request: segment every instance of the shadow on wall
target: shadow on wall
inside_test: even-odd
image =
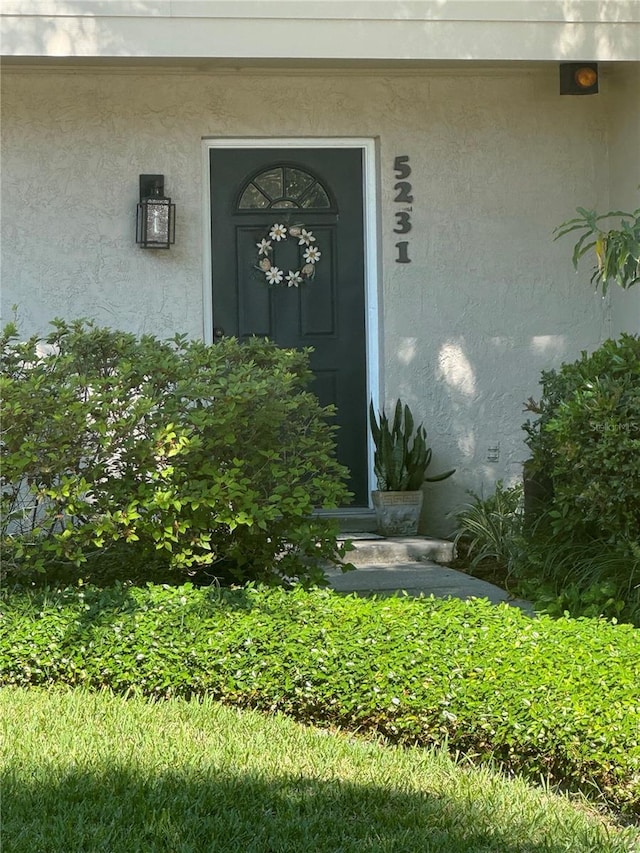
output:
[[[445,483],[426,486],[426,496],[421,529],[435,535],[447,535],[452,529],[452,516],[468,499],[469,489],[483,496],[491,495],[498,479],[512,485],[522,478],[522,466],[528,454],[521,425],[528,419],[522,405],[531,396],[536,397],[541,371],[555,367],[578,356],[581,346],[567,334],[544,334],[524,337],[494,336],[469,340],[464,336],[446,339],[434,348],[434,360],[422,385],[424,393],[409,368],[423,357],[417,339],[407,337],[398,345],[397,358],[405,376],[413,376],[399,383],[398,395],[413,408],[417,418],[424,421],[436,467],[457,467],[456,475]]]
[[[525,449],[522,443],[523,401],[536,392],[541,371],[559,364],[570,355],[566,335],[533,335],[525,346],[506,336],[486,338],[473,348],[462,339],[444,342],[440,347],[435,375],[446,390],[439,404],[448,414],[452,451],[459,454],[459,470],[466,471],[473,483],[465,486],[476,489],[479,485],[493,487],[497,479],[520,479],[519,467],[524,460]]]

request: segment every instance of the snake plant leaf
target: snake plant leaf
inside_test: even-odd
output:
[[[375,446],[378,444],[380,435],[380,427],[378,426],[373,405],[373,401],[370,401],[369,414],[370,422],[370,426]]]
[[[456,469],[428,478],[424,477],[431,462],[432,450],[426,445],[427,432],[422,424],[416,426],[409,406],[398,400],[394,408],[393,423],[390,422],[383,407],[377,419],[371,400],[369,410],[369,415],[375,448],[374,459],[374,471],[379,489],[383,491],[414,491],[420,489],[425,479],[431,482],[443,480],[452,475]]]
[[[455,473],[456,469],[452,469],[441,474],[430,477],[425,477],[426,482],[438,482],[446,479],[451,476]]]
[[[400,400],[398,400],[395,409],[393,428],[393,434],[397,436],[401,434],[402,418],[402,408]]]
[[[402,484],[403,482],[405,466],[405,455],[402,443],[395,443],[392,449],[390,460],[391,464],[388,478],[393,487],[391,490],[398,491],[403,490]]]
[[[408,438],[413,432],[414,426],[414,422],[413,417],[408,405],[405,405],[404,412],[404,416],[405,434]]]

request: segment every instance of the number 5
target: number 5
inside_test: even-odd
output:
[[[411,167],[408,165],[409,161],[409,155],[402,155],[400,156],[396,156],[394,160],[394,170],[396,173],[396,178],[401,180],[407,178],[411,173]]]

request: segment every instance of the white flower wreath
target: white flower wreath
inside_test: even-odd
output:
[[[268,283],[272,285],[278,285],[285,282],[288,287],[298,287],[303,281],[312,279],[315,274],[315,265],[319,262],[322,253],[317,246],[311,245],[317,241],[312,232],[301,225],[286,226],[282,224],[274,223],[268,233],[268,238],[264,238],[256,244],[258,251],[258,259],[257,268],[264,273]],[[303,256],[305,263],[299,270],[289,270],[287,275],[280,269],[272,264],[273,244],[288,239],[288,236],[298,240],[298,245],[306,247]]]

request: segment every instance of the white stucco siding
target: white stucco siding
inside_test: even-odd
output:
[[[426,508],[428,529],[440,533],[448,527],[445,512],[465,499],[465,489],[487,490],[498,477],[517,477],[525,452],[522,442],[522,401],[537,394],[539,372],[598,344],[610,330],[609,303],[590,291],[587,274],[577,278],[570,264],[571,242],[552,243],[552,229],[581,205],[602,207],[610,202],[608,163],[613,102],[605,79],[599,97],[562,98],[557,95],[557,69],[544,67],[530,72],[316,73],[187,73],[9,70],[3,75],[2,193],[3,315],[8,318],[15,303],[25,332],[43,328],[50,317],[91,316],[110,326],[168,336],[180,331],[196,337],[203,333],[202,137],[374,137],[378,143],[381,323],[383,360],[382,395],[391,402],[400,394],[425,421],[434,449],[434,471],[456,465],[456,477],[427,488],[439,505]],[[139,173],[164,173],[167,191],[177,205],[177,244],[166,252],[143,251],[134,244],[134,225]],[[408,264],[396,264],[393,157],[409,155],[414,198]],[[487,461],[488,449],[500,443],[500,461]]]
[[[43,73],[35,75],[5,75],[2,188],[4,249],[10,256],[3,269],[4,297],[18,303],[20,316],[27,325],[41,327],[44,320],[56,314],[94,316],[107,323],[129,329],[167,334],[180,327],[195,336],[201,329],[201,248],[198,207],[200,196],[199,134],[180,133],[179,125],[187,120],[189,106],[158,102],[153,90],[164,92],[175,85],[170,78],[132,80],[119,75],[114,77]],[[135,209],[138,198],[138,173],[165,172],[167,191],[179,197],[179,244],[169,252],[143,252],[135,246]]]
[[[611,208],[630,212],[640,208],[640,64],[621,78],[615,77],[612,88],[612,103],[616,119],[611,124],[610,174],[611,194]],[[640,286],[636,286],[632,289],[624,291],[614,286],[611,296],[613,310],[612,315],[612,336],[622,331],[640,335]]]
[[[418,261],[409,267],[391,264],[386,268],[385,293],[386,389],[389,397],[399,394],[420,409],[422,398],[430,399],[427,423],[434,446],[434,471],[443,470],[453,460],[459,467],[454,482],[427,486],[441,513],[466,497],[453,484],[488,493],[497,478],[518,478],[527,452],[522,442],[523,401],[538,394],[539,372],[596,346],[607,327],[607,304],[588,287],[588,276],[578,281],[570,266],[571,243],[553,244],[552,228],[572,215],[579,198],[595,205],[606,198],[606,139],[602,106],[552,97],[541,78],[466,81],[436,78],[429,82],[429,104],[424,103],[424,129],[407,142],[399,134],[383,148],[383,162],[391,163],[394,146],[411,151],[416,178],[413,249]],[[386,234],[385,257],[393,258],[394,235]],[[499,462],[490,462],[491,448],[499,447]]]

